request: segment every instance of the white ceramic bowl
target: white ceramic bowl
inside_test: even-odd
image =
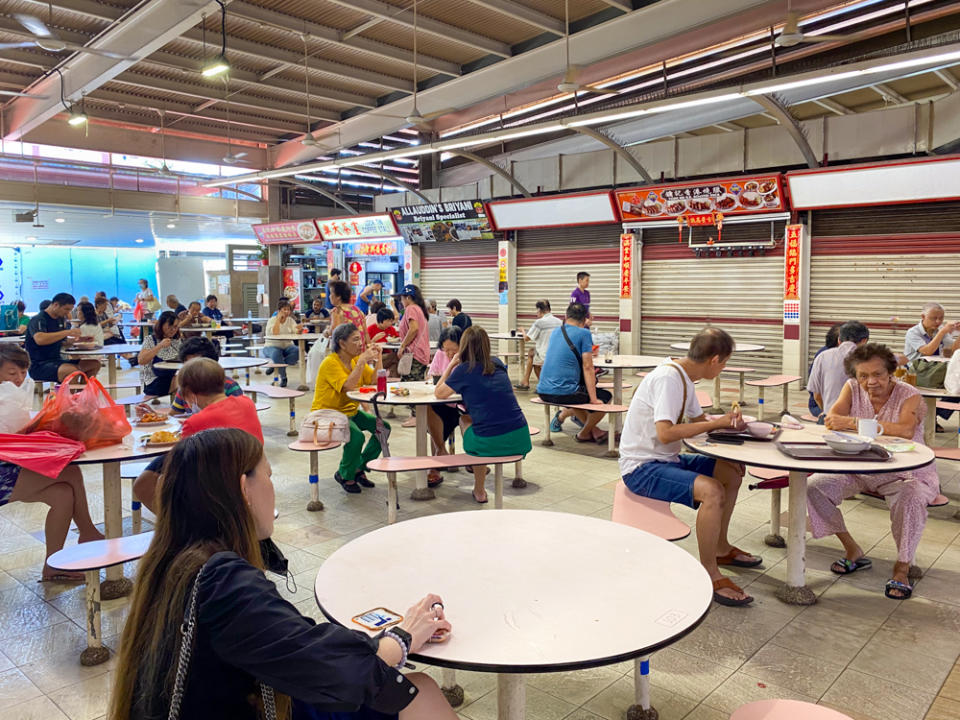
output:
[[[758,438],[763,438],[768,437],[774,428],[773,424],[760,421],[752,422],[747,423],[746,431],[752,436]]]
[[[828,433],[823,436],[824,441],[832,448],[838,452],[842,453],[853,454],[858,453],[869,448],[872,441],[868,438],[858,435],[840,436],[832,433]]]

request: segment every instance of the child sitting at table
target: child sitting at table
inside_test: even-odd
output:
[[[712,420],[707,419],[698,403],[694,382],[703,379],[714,380],[724,368],[734,349],[733,337],[721,329],[711,327],[701,331],[692,339],[686,358],[667,360],[644,378],[631,401],[621,439],[619,464],[623,482],[633,493],[667,502],[678,502],[697,510],[696,531],[700,560],[713,582],[714,600],[722,605],[741,606],[749,604],[754,599],[718,570],[720,565],[757,567],[763,560],[731,545],[727,533],[744,470],[741,465],[692,453],[681,453],[683,440],[716,429],[742,426],[739,408]]]
[[[49,506],[44,526],[45,554],[46,558],[63,548],[72,520],[77,524],[80,543],[103,539],[103,534],[98,531],[90,516],[81,470],[77,465],[69,465],[55,478],[47,477],[7,461],[0,461],[0,506],[13,502],[42,502]],[[14,344],[2,344],[0,348],[0,384],[9,382],[19,388],[26,382],[30,359],[26,351]],[[40,578],[42,582],[54,581],[83,582],[84,574],[52,570],[45,562]],[[0,403],[0,415],[6,415],[7,411]]]

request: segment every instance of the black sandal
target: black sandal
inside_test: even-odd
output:
[[[834,573],[840,575],[844,575],[852,573],[862,569],[868,569],[872,567],[872,561],[868,558],[864,556],[859,558],[855,561],[851,561],[845,557],[841,558],[833,563],[829,569]]]
[[[904,600],[909,599],[912,595],[913,587],[906,583],[905,583],[892,579],[885,584],[884,595],[888,598],[896,600]],[[904,593],[901,595],[896,595],[892,594],[895,590]]]
[[[370,488],[375,487],[375,483],[369,480],[364,471],[359,471],[355,474],[354,481],[364,487]]]
[[[360,485],[354,481],[347,482],[338,472],[335,472],[334,477],[335,481],[348,493],[354,494],[358,494],[362,492]]]

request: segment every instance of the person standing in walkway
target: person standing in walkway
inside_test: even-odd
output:
[[[368,341],[365,322],[367,316],[349,301],[352,293],[349,285],[342,281],[334,281],[329,284],[329,298],[332,303],[329,330],[331,334],[339,326],[346,323],[350,323],[360,332],[363,350],[367,349]]]
[[[370,303],[375,299],[375,295],[381,292],[383,287],[383,282],[379,279],[374,279],[362,289],[362,290],[357,296],[355,304],[358,309],[362,311],[364,315],[368,314]]]
[[[546,298],[536,301],[536,310],[537,318],[526,331],[518,328],[518,332],[523,334],[524,340],[534,342],[536,346],[527,350],[528,357],[524,377],[514,387],[520,390],[529,390],[529,383],[532,371],[536,370],[537,377],[540,378],[540,370],[543,364],[550,338],[553,331],[562,324],[561,320],[552,314],[550,302]]]
[[[589,291],[590,275],[588,272],[582,271],[577,273],[576,279],[577,281],[577,287],[571,292],[570,299],[570,303],[579,303],[585,307],[587,315],[585,326],[589,328],[592,324],[592,317],[590,309],[591,301],[591,295]]]
[[[331,268],[328,275],[328,280],[326,290],[326,295],[324,301],[324,308],[328,311],[332,310],[334,306],[331,296],[330,287],[332,283],[340,281],[342,276],[342,271],[337,268]],[[345,300],[349,301],[349,297]]]
[[[472,320],[467,314],[463,312],[461,302],[457,299],[451,299],[446,306],[450,311],[452,317],[450,321],[450,326],[459,327],[463,332],[472,325]]]

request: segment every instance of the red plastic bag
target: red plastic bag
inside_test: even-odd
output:
[[[133,315],[135,322],[142,322],[144,311],[142,303],[138,300],[134,306]],[[138,326],[131,326],[130,333],[131,337],[139,337],[141,333],[142,328]]]
[[[41,431],[29,435],[17,434],[0,434],[0,459],[33,471],[50,478],[58,477],[65,467],[86,451],[82,443],[62,437],[56,433]]]
[[[79,370],[65,378],[57,391],[48,394],[38,414],[28,426],[21,431],[25,434],[46,430],[83,443],[88,450],[120,443],[132,430],[122,407],[116,404],[99,381],[95,378],[88,378]],[[71,392],[70,383],[77,377],[87,378],[87,384],[78,392]]]

